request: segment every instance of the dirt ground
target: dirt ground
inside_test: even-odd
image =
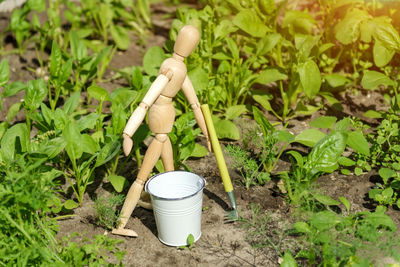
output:
[[[140,235],[136,238],[127,238],[113,235],[95,223],[94,199],[98,196],[107,196],[113,191],[109,184],[101,182],[91,187],[86,195],[82,206],[74,210],[75,217],[59,221],[60,225],[59,237],[65,236],[73,232],[77,232],[87,237],[92,237],[97,234],[105,234],[124,241],[120,245],[121,249],[126,250],[126,255],[123,262],[126,266],[278,266],[281,260],[277,251],[271,248],[253,248],[251,244],[247,239],[246,229],[242,228],[243,223],[237,222],[225,224],[223,219],[225,212],[229,207],[229,202],[223,187],[213,153],[209,153],[206,157],[185,162],[193,171],[206,179],[207,183],[203,193],[202,235],[191,250],[187,249],[182,250],[164,245],[158,240],[156,225],[152,211],[137,207],[134,211],[126,227],[134,230]],[[293,220],[290,214],[290,208],[279,193],[274,179],[263,186],[255,186],[246,191],[241,182],[241,177],[233,170],[229,171],[234,184],[234,189],[240,214],[244,218],[251,218],[251,204],[259,204],[262,212],[268,214],[271,218],[271,228],[281,230]],[[371,172],[360,176],[348,175],[342,175],[335,173],[323,176],[317,181],[319,190],[335,198],[342,196],[348,199],[351,203],[351,213],[371,208],[367,195],[370,188],[374,185],[373,180],[377,178],[375,173]],[[149,37],[146,47],[138,47],[133,40],[130,48],[125,51],[118,51],[112,60],[110,70],[106,73],[106,77],[110,77],[114,74],[113,70],[134,65],[141,65],[141,60],[145,51],[152,46],[162,46],[167,38],[167,34],[171,20],[162,20],[163,14],[174,12],[173,8],[162,7],[155,7],[155,15],[153,19],[156,34]],[[350,94],[343,96],[344,111],[340,113],[327,110],[309,117],[292,120],[288,129],[294,133],[298,133],[309,127],[307,123],[317,116],[323,114],[339,116],[351,115],[359,116],[367,109],[379,109],[379,104],[376,100],[376,93],[372,92],[368,94],[360,93],[357,97]],[[10,81],[26,81],[38,78],[36,74],[27,70],[27,66],[37,68],[34,50],[30,47],[24,56],[12,55],[5,56],[9,63],[11,72]],[[21,99],[23,95],[19,95],[3,100],[3,109],[0,114],[1,121],[5,118],[7,110],[12,104]],[[117,80],[110,83],[101,84],[110,91],[124,85],[124,80]],[[400,214],[398,210],[389,209],[389,214],[398,226],[400,224]],[[0,14],[0,31],[5,29],[9,18],[9,14]],[[278,165],[277,169],[287,169],[289,164],[285,157]],[[14,47],[13,40],[9,39],[5,49]],[[24,121],[24,114],[20,113],[14,121]],[[135,178],[132,169],[132,174],[128,179],[132,182]],[[222,145],[226,145],[229,141],[223,141]],[[228,167],[231,160],[227,157]],[[132,163],[133,169],[136,164]],[[276,236],[271,235],[273,240]]]

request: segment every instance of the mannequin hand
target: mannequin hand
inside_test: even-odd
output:
[[[125,156],[128,156],[133,146],[133,140],[128,135],[124,133],[123,136],[123,149]]]

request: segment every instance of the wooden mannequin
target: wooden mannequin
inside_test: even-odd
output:
[[[121,211],[120,223],[118,227],[111,232],[114,234],[135,237],[138,235],[132,230],[124,228],[128,221],[139,199],[145,183],[153,168],[160,157],[166,171],[170,171],[174,170],[173,154],[172,147],[168,134],[171,132],[175,118],[175,110],[171,99],[182,89],[184,94],[193,108],[195,118],[200,128],[207,139],[208,148],[211,152],[211,146],[203,114],[200,108],[200,104],[196,95],[192,84],[187,75],[187,70],[183,60],[193,51],[199,41],[200,35],[197,29],[192,26],[185,26],[179,31],[174,48],[174,52],[172,57],[167,59],[162,63],[158,76],[151,86],[140,104],[135,110],[131,116],[123,132],[123,150],[125,155],[129,154],[133,146],[133,142],[131,138],[144,119],[147,111],[149,109],[148,121],[150,130],[156,135],[147,150],[145,154],[142,166],[135,181],[131,186]]]

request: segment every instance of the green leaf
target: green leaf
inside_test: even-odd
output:
[[[225,117],[227,120],[231,120],[238,117],[247,111],[246,106],[244,105],[234,105],[236,106],[232,106],[228,107],[228,108],[225,113]]]
[[[136,90],[140,90],[142,88],[143,82],[143,76],[140,68],[134,66],[132,70],[131,78],[132,80],[132,84],[133,86]]]
[[[293,150],[286,152],[286,153],[294,157],[296,161],[297,165],[297,166],[302,167],[303,167],[304,163],[304,161],[303,157],[299,152]]]
[[[59,85],[64,85],[64,84],[68,79],[70,77],[72,70],[73,60],[74,59],[70,58],[65,63],[61,65],[61,68],[59,73],[58,80],[57,80]]]
[[[201,158],[207,155],[208,154],[208,150],[203,146],[197,143],[196,142],[193,150],[190,156],[191,157]]]
[[[360,176],[363,172],[363,171],[360,167],[356,167],[354,170],[354,174],[357,176]]]
[[[137,96],[137,91],[131,90],[128,88],[117,88],[111,92],[109,97],[113,104],[114,105],[120,105],[125,109],[130,105]]]
[[[66,209],[71,210],[77,208],[79,205],[80,204],[76,202],[73,200],[69,199],[64,202],[64,206]]]
[[[310,122],[310,126],[318,128],[331,128],[337,120],[336,117],[330,116],[321,116]]]
[[[318,230],[322,231],[330,229],[341,222],[340,218],[334,213],[330,211],[324,211],[316,213],[310,218],[309,223]]]
[[[7,60],[4,58],[0,63],[0,87],[4,87],[8,82],[9,78],[9,72],[10,74],[9,67]]]
[[[16,153],[20,153],[27,152],[29,149],[30,143],[30,139],[28,129],[26,124],[22,123],[18,123],[9,128],[2,137],[0,145],[1,145],[1,151],[3,152],[3,156],[7,159],[14,159]]]
[[[7,130],[8,126],[8,123],[6,122],[1,122],[0,125],[0,142],[2,138]]]
[[[296,267],[298,266],[295,260],[291,254],[290,252],[285,251],[285,252],[282,263],[281,263],[280,267]]]
[[[164,52],[161,47],[155,46],[154,46],[147,51],[143,58],[143,67],[146,73],[150,76],[156,76],[158,75],[158,71],[160,67],[162,62],[166,59],[166,56]]]
[[[99,155],[98,155],[96,160],[95,167],[98,167],[106,163],[117,155],[120,151],[121,144],[119,140],[114,140],[116,141],[109,142],[101,149]]]
[[[304,34],[310,34],[312,29],[316,23],[316,22],[312,16],[306,11],[305,12],[294,10],[287,10],[283,19],[282,23],[282,27],[284,28],[288,27],[291,34],[299,33]]]
[[[24,83],[17,81],[15,82],[13,82],[5,86],[5,88],[3,92],[3,96],[6,97],[8,97],[16,94],[21,91],[25,89],[26,85]]]
[[[297,222],[293,224],[293,227],[297,232],[302,233],[311,233],[312,231],[308,224],[305,222]]]
[[[269,101],[270,99],[271,101],[272,97],[268,95],[257,95],[257,94],[252,96],[254,100],[258,103],[265,109],[268,111],[272,111],[272,108]]]
[[[81,139],[81,144],[83,152],[85,152],[91,155],[93,155],[99,150],[99,146],[96,142],[90,135],[86,134],[82,134]]]
[[[338,162],[340,165],[348,167],[353,166],[357,163],[356,162],[348,158],[344,157],[340,157],[338,161]]]
[[[79,130],[80,131],[81,131],[89,129],[93,129],[100,115],[96,113],[92,113],[88,115],[80,118],[76,123]]]
[[[257,15],[257,14],[253,12],[249,9],[245,9],[241,11],[234,17],[234,18],[232,22],[236,26],[245,32],[249,34],[254,37],[263,37],[269,30],[269,29],[260,19]]]
[[[31,111],[33,111],[39,107],[47,95],[47,91],[48,91],[45,83],[43,79],[38,79],[40,80],[32,80],[28,82],[26,89],[26,94],[24,99],[26,107]]]
[[[124,188],[124,187],[128,185],[128,182],[126,178],[122,176],[115,175],[111,175],[107,177],[116,191],[116,192],[121,193]]]
[[[345,207],[348,213],[350,210],[350,204],[349,200],[348,200],[344,197],[339,197],[339,199]]]
[[[323,138],[325,137],[325,134],[320,131],[316,129],[306,129],[306,130],[297,135],[294,139],[294,142],[297,142],[307,146],[312,147]]]
[[[63,108],[64,112],[68,115],[70,115],[75,111],[79,104],[80,96],[80,92],[74,92],[65,102]]]
[[[268,120],[257,107],[253,106],[253,115],[256,122],[261,128],[265,137],[270,135],[270,132],[272,132],[275,130],[274,128]]]
[[[321,77],[319,69],[316,63],[312,60],[309,60],[299,66],[298,67],[298,71],[303,89],[308,98],[312,99],[319,91],[321,86]]]
[[[336,131],[347,132],[348,127],[349,129],[350,121],[348,117],[345,118],[341,120],[336,123],[335,128]]]
[[[67,143],[66,147],[65,148],[69,157],[71,161],[75,161],[81,157],[83,152],[83,148],[81,144],[81,139],[82,141],[81,135],[78,128],[76,124],[72,122],[68,122],[65,126],[64,130],[63,131],[63,136]]]
[[[318,201],[323,204],[327,206],[338,206],[340,203],[332,198],[328,196],[325,195],[313,194],[313,197]]]
[[[337,73],[333,73],[331,74],[327,74],[323,76],[323,77],[329,85],[330,87],[335,88],[343,86],[350,82],[350,80],[344,76]]]
[[[378,41],[389,50],[395,50],[399,51],[400,49],[400,38],[399,34],[396,29],[395,29],[391,23],[391,19],[383,16],[382,17],[378,17],[373,20],[372,22],[374,27],[373,36],[376,41]]]
[[[255,81],[256,83],[263,84],[269,84],[269,83],[281,80],[285,80],[289,77],[287,75],[281,72],[280,71],[279,69],[275,68],[271,68],[263,70],[259,73],[257,78]]]
[[[22,106],[22,102],[15,102],[9,109],[7,115],[7,122],[9,123],[13,122],[12,121],[19,112],[21,110]]]
[[[277,139],[278,141],[288,143],[292,142],[294,139],[294,135],[288,131],[286,130],[275,130],[273,133],[273,137]]]
[[[363,134],[360,130],[356,131],[352,131],[348,133],[347,145],[353,149],[358,153],[368,156],[370,155],[370,150],[369,145],[366,139]]]
[[[194,241],[194,236],[191,234],[189,234],[187,238],[187,245],[190,247],[193,245],[195,240]]]
[[[372,71],[366,70],[361,81],[361,83],[362,87],[366,89],[373,90],[377,89],[379,85],[390,86],[396,86],[396,82],[390,79],[389,77],[382,73],[376,71]]]
[[[381,113],[374,110],[369,110],[363,114],[363,116],[368,118],[377,119],[382,118],[382,114]]]
[[[53,41],[52,43],[52,47],[50,57],[50,75],[53,77],[57,77],[59,73],[61,65],[62,59],[62,55],[61,51],[56,42],[57,41]]]
[[[346,45],[355,42],[359,38],[360,34],[360,23],[368,19],[370,15],[366,11],[358,9],[353,9],[348,12],[343,20],[339,21],[334,28],[335,34],[336,39],[342,43]]]
[[[384,182],[384,184],[387,184],[388,179],[389,179],[395,176],[396,174],[396,173],[393,169],[384,167],[379,169],[379,175],[380,175]]]
[[[130,38],[128,29],[118,25],[116,25],[112,23],[110,27],[110,33],[112,37],[115,42],[117,47],[122,50],[125,50],[129,48],[130,42]]]
[[[233,140],[238,140],[240,139],[240,135],[239,130],[235,124],[231,121],[227,120],[220,120],[215,124],[215,128],[217,135],[218,138],[221,139],[225,138]]]
[[[79,61],[86,57],[87,55],[87,48],[83,42],[75,31],[71,30],[69,33],[70,43],[71,52],[72,56],[74,59]]]
[[[323,172],[331,172],[333,167],[337,166],[337,162],[344,150],[346,146],[346,141],[347,137],[344,133],[340,132],[334,132],[322,138],[314,147],[308,156],[307,161],[304,168],[312,174],[322,171]]]
[[[47,141],[46,143],[42,144],[41,145],[39,151],[47,155],[49,159],[51,159],[55,157],[61,153],[61,152],[65,147],[67,143],[65,139],[61,137],[57,137]]]
[[[100,101],[104,101],[108,99],[108,94],[107,90],[99,86],[95,85],[91,85],[87,90],[90,96]]]
[[[207,89],[208,85],[209,79],[207,72],[200,66],[197,67],[189,72],[188,74],[189,78],[192,83],[195,90],[198,94]]]
[[[377,67],[383,67],[387,65],[392,59],[395,53],[395,50],[391,49],[389,49],[383,45],[382,44],[381,42],[377,41],[375,41],[373,48],[373,56],[374,62]]]

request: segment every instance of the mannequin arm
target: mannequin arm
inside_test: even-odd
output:
[[[171,76],[169,72],[165,75],[161,73],[152,84],[142,101],[139,105],[134,111],[130,117],[127,123],[123,132],[124,143],[123,144],[123,148],[125,155],[129,154],[132,148],[133,144],[132,140],[130,139],[136,131],[144,119],[148,109],[156,100],[159,96],[166,85],[169,81]]]
[[[184,94],[190,103],[194,113],[195,118],[200,128],[207,139],[207,142],[208,150],[211,151],[211,145],[208,133],[207,127],[205,121],[204,116],[200,107],[200,103],[199,102],[193,86],[188,76],[187,75],[182,86],[182,90]]]

